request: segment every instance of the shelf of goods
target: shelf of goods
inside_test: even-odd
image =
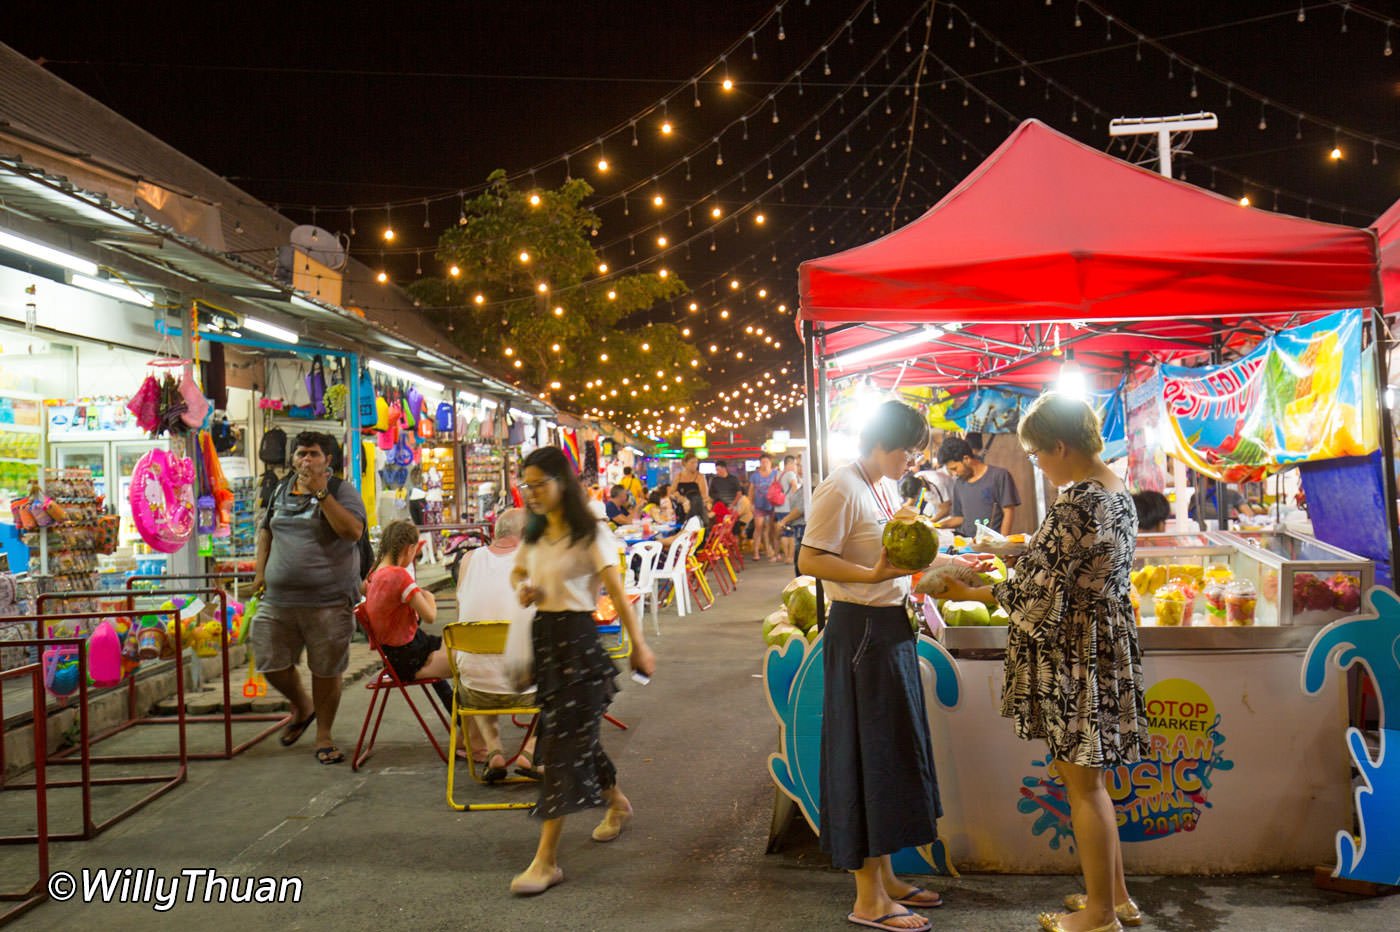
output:
[[[230,536],[213,538],[214,572],[252,572],[255,555],[258,487],[256,479],[250,477],[230,480],[230,490],[234,497],[233,506],[233,518]]]
[[[0,503],[8,513],[8,500],[26,495],[31,483],[39,478],[43,453],[42,405],[39,398],[0,390]]]
[[[30,575],[37,581],[40,592],[58,592],[92,590],[100,586],[98,545],[100,520],[103,516],[102,500],[96,494],[90,470],[77,468],[55,469],[45,469],[44,494],[62,510],[63,518],[46,526],[24,529],[23,534],[30,549]],[[96,610],[94,604],[79,610]],[[42,556],[46,551],[47,571]]]
[[[497,446],[478,444],[464,444],[463,469],[467,507],[471,520],[482,520],[501,489],[506,458],[506,450]],[[483,493],[482,485],[491,485],[490,493]]]

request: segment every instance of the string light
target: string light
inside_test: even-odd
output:
[[[722,209],[717,205],[712,207],[710,213],[713,219],[719,219],[722,215]]]
[[[653,196],[652,201],[653,205],[659,208],[664,205],[664,198],[662,194],[658,193]]]
[[[765,215],[762,213],[757,213],[754,219],[755,224],[759,225],[763,225],[766,221]]]
[[[614,290],[609,290],[607,293],[608,300],[615,300],[617,296],[617,292]]]
[[[558,317],[562,317],[564,314],[564,308],[561,306],[556,306],[553,310],[554,316]]]
[[[663,135],[670,135],[673,131],[673,126],[670,120],[666,119],[661,123],[660,130]]]
[[[666,247],[668,244],[668,238],[664,234],[658,236],[656,240],[658,247]]]
[[[478,293],[475,294],[473,299],[475,304],[480,305],[484,304],[485,300],[484,294]]]
[[[526,250],[522,250],[518,255],[519,261],[523,264],[528,264],[531,260],[531,254]]]
[[[449,267],[449,276],[455,278],[460,277],[461,273],[460,267],[454,264]]]
[[[389,277],[385,271],[381,271],[376,275],[376,279],[378,283],[383,284],[388,283]]]
[[[1251,206],[1251,199],[1246,195],[1240,197],[1238,202],[1240,206],[1247,207]]]
[[[664,268],[659,269],[657,273],[660,278],[665,279],[669,276],[669,269],[662,267]]]
[[[539,206],[541,203],[541,196],[537,193],[532,193],[529,198],[529,203],[533,206]]]
[[[549,287],[547,283],[543,282],[539,282],[536,287],[538,293],[543,294],[548,293]]]
[[[396,237],[396,233],[392,227],[386,227],[383,232],[383,239],[387,242],[393,242]]]

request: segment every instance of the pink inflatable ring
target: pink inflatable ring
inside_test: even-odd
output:
[[[192,488],[195,477],[195,465],[192,459],[180,456],[163,449],[156,449],[148,452],[139,460],[131,476],[129,498],[134,523],[142,540],[161,553],[174,553],[187,542],[194,530],[196,514]]]

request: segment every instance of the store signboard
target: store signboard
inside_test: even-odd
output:
[[[705,431],[686,429],[682,435],[682,447],[695,449],[707,447],[707,435]]]
[[[694,454],[701,460],[707,459],[710,455],[707,447],[700,447],[693,450]]]
[[[1282,467],[1300,462],[1366,454],[1378,448],[1372,353],[1362,349],[1362,311],[1352,308],[1273,335],[1244,357],[1224,366],[1200,368],[1162,366],[1162,441],[1168,452],[1199,472],[1226,481],[1256,481]]]

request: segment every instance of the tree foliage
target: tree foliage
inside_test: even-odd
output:
[[[638,274],[599,273],[601,259],[591,243],[599,230],[599,218],[582,203],[593,191],[585,180],[571,179],[555,190],[516,190],[499,170],[490,176],[488,189],[465,204],[461,223],[440,236],[437,258],[459,274],[417,282],[411,290],[460,348],[470,356],[505,368],[567,409],[586,412],[596,406],[618,418],[683,407],[703,385],[695,365],[699,355],[672,324],[647,322],[642,316],[656,304],[684,293],[687,288],[677,275],[658,272]]]

